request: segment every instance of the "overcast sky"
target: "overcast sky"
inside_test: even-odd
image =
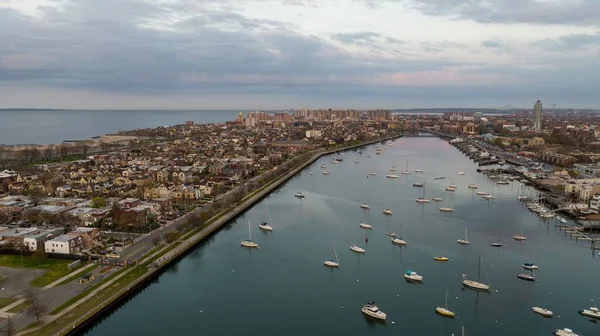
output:
[[[506,107],[531,107],[538,98],[547,106],[600,108],[600,0],[214,0],[0,0],[0,107],[123,109],[270,109],[317,108]]]

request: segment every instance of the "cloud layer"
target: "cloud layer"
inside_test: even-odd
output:
[[[376,1],[341,0],[337,1],[293,1],[241,0],[233,2],[210,0],[196,1],[114,0],[47,0],[28,7],[17,1],[0,4],[0,77],[0,107],[110,108],[247,108],[246,100],[255,104],[250,108],[290,108],[290,103],[308,107],[328,105],[338,107],[384,107],[439,106],[450,103],[454,106],[496,106],[522,103],[526,106],[539,98],[579,106],[600,106],[600,98],[591,93],[600,91],[600,32],[590,14],[600,1],[547,1],[521,0],[517,7],[514,0],[497,1],[490,8],[487,1],[466,0]],[[537,34],[517,40],[502,33],[515,22],[534,25],[544,23],[565,24],[564,35],[537,28]],[[481,26],[495,36],[462,36],[451,32],[461,25]],[[397,12],[408,20],[432,20],[432,26],[401,26],[402,22],[378,18]],[[428,30],[428,38],[421,38],[411,30]],[[572,10],[559,21],[557,13]],[[357,26],[358,14],[367,25]],[[32,95],[44,99],[22,99]],[[79,94],[80,99],[69,99]],[[331,22],[320,19],[329,17]]]

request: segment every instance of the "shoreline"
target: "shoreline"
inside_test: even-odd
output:
[[[156,265],[157,261],[152,262],[155,267],[152,268],[135,280],[125,289],[111,297],[101,304],[98,309],[86,316],[84,315],[74,322],[71,328],[65,328],[56,334],[58,335],[74,335],[78,334],[103,316],[112,312],[112,308],[119,305],[131,297],[135,295],[154,279],[165,271],[165,269],[175,262],[186,256],[189,251],[196,246],[220,231],[224,226],[241,215],[255,204],[270,194],[290,179],[323,156],[332,154],[341,151],[345,151],[370,145],[380,142],[401,138],[404,135],[400,133],[393,136],[365,142],[340,148],[328,149],[322,149],[284,175],[266,186],[266,187],[242,203],[236,206],[221,217],[186,240],[160,258],[160,262]],[[26,336],[25,329],[18,334]],[[74,308],[78,306],[71,306],[64,311]],[[133,270],[138,266],[132,266],[129,270]]]

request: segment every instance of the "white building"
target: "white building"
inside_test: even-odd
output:
[[[596,210],[600,210],[600,195],[593,195],[591,200],[590,201],[589,207],[592,209]]]
[[[48,253],[71,254],[78,253],[83,243],[83,239],[79,236],[62,235],[50,240],[45,242],[45,252]]]

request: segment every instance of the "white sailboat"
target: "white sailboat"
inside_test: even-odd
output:
[[[359,253],[363,253],[364,254],[366,252],[365,249],[364,249],[360,247],[355,244],[351,245],[350,249],[355,252]]]
[[[468,236],[467,227],[465,227],[465,238],[463,239],[459,239],[458,238],[457,243],[465,245],[469,245],[471,243],[468,240]]]
[[[490,287],[489,285],[481,283],[480,281],[481,261],[481,256],[479,256],[479,264],[477,281],[471,280],[466,279],[466,274],[463,274],[463,285],[468,288],[481,291],[489,291]]]
[[[423,192],[422,197],[418,197],[415,201],[418,203],[430,203],[430,200],[425,198],[425,188],[423,183]]]
[[[265,221],[260,224],[259,223],[259,228],[264,231],[271,231],[273,230],[272,223],[272,221],[269,210],[268,209],[268,205],[266,205],[267,218],[268,222]],[[271,224],[269,224],[270,222]]]
[[[330,259],[325,261],[324,264],[325,266],[332,267],[339,267],[339,261],[335,248],[334,244],[333,246],[333,250],[335,257],[335,261]]]
[[[360,206],[361,208],[366,210],[370,209],[370,206],[366,203],[362,203]]]
[[[401,172],[401,174],[406,175],[412,174],[411,173],[408,169],[408,160],[406,163],[406,167],[404,171]]]
[[[447,203],[445,207],[440,207],[439,210],[441,212],[453,212],[453,209],[451,205],[450,199],[451,198],[447,197]]]
[[[421,169],[416,169],[415,172],[418,173],[423,173],[423,170]]]
[[[399,178],[401,176],[394,174],[388,174],[387,173],[386,178],[390,178],[395,179]]]
[[[535,251],[534,249],[533,254],[532,262],[527,263],[523,263],[522,266],[524,269],[529,270],[535,270],[539,269],[539,266],[534,263],[535,255]]]
[[[249,239],[244,240],[241,242],[241,246],[251,248],[259,248],[259,245],[256,243],[252,241],[252,236],[250,224],[250,220],[248,220],[249,235]]]
[[[403,238],[402,240],[403,230],[403,226],[401,220],[400,223],[400,236],[398,236],[392,237],[391,242],[393,244],[400,246],[405,246],[406,244],[406,242]]]
[[[301,192],[296,192],[294,196],[297,198],[305,198],[305,195]]]
[[[391,210],[388,208],[387,208],[383,210],[383,213],[386,215],[391,215],[393,214]]]
[[[487,195],[489,194],[483,191],[477,191],[476,194],[477,195],[482,196]]]
[[[515,234],[517,235],[513,235],[513,239],[517,241],[523,241],[527,239],[528,238],[524,236],[519,234]]]

